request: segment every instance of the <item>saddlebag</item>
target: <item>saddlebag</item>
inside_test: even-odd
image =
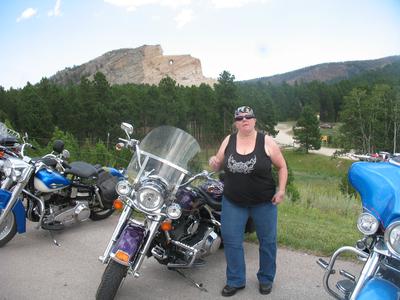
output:
[[[97,185],[99,187],[101,198],[102,196],[102,201],[105,208],[111,208],[113,205],[114,200],[118,197],[118,195],[115,188],[117,183],[120,179],[119,177],[111,175],[109,172],[104,170],[100,170],[98,174]]]

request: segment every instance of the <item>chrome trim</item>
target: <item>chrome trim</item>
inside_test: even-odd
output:
[[[191,261],[187,264],[176,264],[168,263],[167,266],[171,268],[190,268],[194,263],[197,256],[198,250],[194,248],[180,242],[179,241],[171,240],[171,243],[186,250],[191,252],[191,257],[192,255]]]
[[[370,257],[369,256],[368,254],[363,251],[362,251],[350,246],[344,246],[335,251],[326,267],[320,264],[320,266],[324,268],[325,270],[324,276],[323,279],[323,283],[324,287],[328,294],[329,294],[335,298],[340,300],[344,300],[347,299],[343,297],[330,288],[329,283],[329,279],[331,275],[335,273],[335,271],[333,268],[337,258],[340,254],[347,251],[352,252],[359,256],[366,258]],[[363,285],[363,281],[359,279],[356,286],[354,290],[356,290],[357,286],[360,285],[357,292],[358,292],[362,285]],[[368,260],[366,264],[367,265],[369,260]],[[363,271],[365,269],[365,265],[364,267]]]
[[[28,165],[24,170],[18,182],[14,187],[10,198],[0,217],[0,224],[2,224],[6,218],[6,217],[10,212],[13,208],[19,197],[23,189],[26,185],[28,183],[29,179],[32,174],[34,170],[34,166]]]
[[[99,189],[96,185],[95,188],[95,194],[98,200],[101,207],[101,208],[105,208],[104,207],[101,196],[99,192]]]
[[[186,175],[187,175],[186,173],[182,173],[177,183],[174,187],[173,192],[172,190],[172,195],[175,195],[177,192],[180,186],[179,185],[183,180]]]
[[[374,275],[376,271],[379,264],[379,262],[380,254],[376,252],[373,252],[365,264],[361,273],[358,279],[350,298],[350,300],[355,300],[357,297],[365,282],[368,278],[369,277]]]
[[[392,223],[386,228],[384,236],[384,241],[386,246],[392,255],[396,257],[398,260],[400,257],[400,253],[394,250],[390,243],[389,238],[389,236],[391,232],[394,227],[400,226],[400,221],[396,221]]]
[[[8,190],[13,182],[13,181],[10,177],[6,177],[1,183],[1,189],[3,189]]]
[[[149,159],[149,156],[146,156],[143,163],[140,166],[140,159],[138,156],[138,161],[140,168],[138,174],[137,174],[135,179],[133,183],[135,185],[140,181],[138,180],[142,177],[142,173],[143,173]]]
[[[35,200],[38,201],[41,207],[41,211],[39,220],[38,225],[35,226],[36,229],[39,229],[42,223],[45,213],[45,205],[44,201],[40,198],[34,195],[28,191],[24,189],[23,188],[23,193],[31,197]]]

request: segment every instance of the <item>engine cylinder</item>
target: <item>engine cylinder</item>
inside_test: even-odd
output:
[[[88,219],[90,215],[90,210],[85,204],[81,203],[82,204],[78,204],[75,208],[75,217],[77,221],[84,221]]]

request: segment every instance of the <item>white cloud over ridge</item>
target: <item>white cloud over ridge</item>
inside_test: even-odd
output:
[[[104,0],[104,2],[120,7],[126,8],[129,11],[133,11],[137,9],[138,7],[148,5],[157,5],[175,8],[182,6],[187,5],[191,3],[191,0]]]
[[[19,22],[23,20],[28,19],[34,16],[35,14],[36,16],[37,10],[32,8],[27,8],[27,9],[23,11],[21,15],[18,17],[16,21]]]
[[[177,28],[181,28],[188,23],[193,20],[193,10],[189,9],[184,9],[173,19],[175,20],[177,24]]]
[[[266,0],[211,0],[211,4],[212,3],[214,7],[219,8],[235,8],[242,7],[248,4],[253,3],[265,3],[268,1]]]
[[[48,12],[48,16],[60,16],[61,14],[61,0],[57,0],[54,8]]]

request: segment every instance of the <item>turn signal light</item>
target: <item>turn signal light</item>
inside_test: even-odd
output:
[[[1,159],[4,155],[4,152],[0,151],[0,157]]]
[[[118,151],[120,151],[124,148],[124,144],[122,143],[118,143],[115,145],[115,149]]]
[[[161,227],[160,225],[161,230],[165,231],[169,231],[172,230],[172,221],[168,219],[166,220],[162,223],[161,222]]]
[[[114,201],[113,205],[116,210],[120,210],[123,209],[124,205],[122,201],[118,198],[115,200]]]
[[[127,263],[129,262],[129,255],[125,252],[121,250],[118,250],[115,254],[115,258],[116,258],[121,261]]]

